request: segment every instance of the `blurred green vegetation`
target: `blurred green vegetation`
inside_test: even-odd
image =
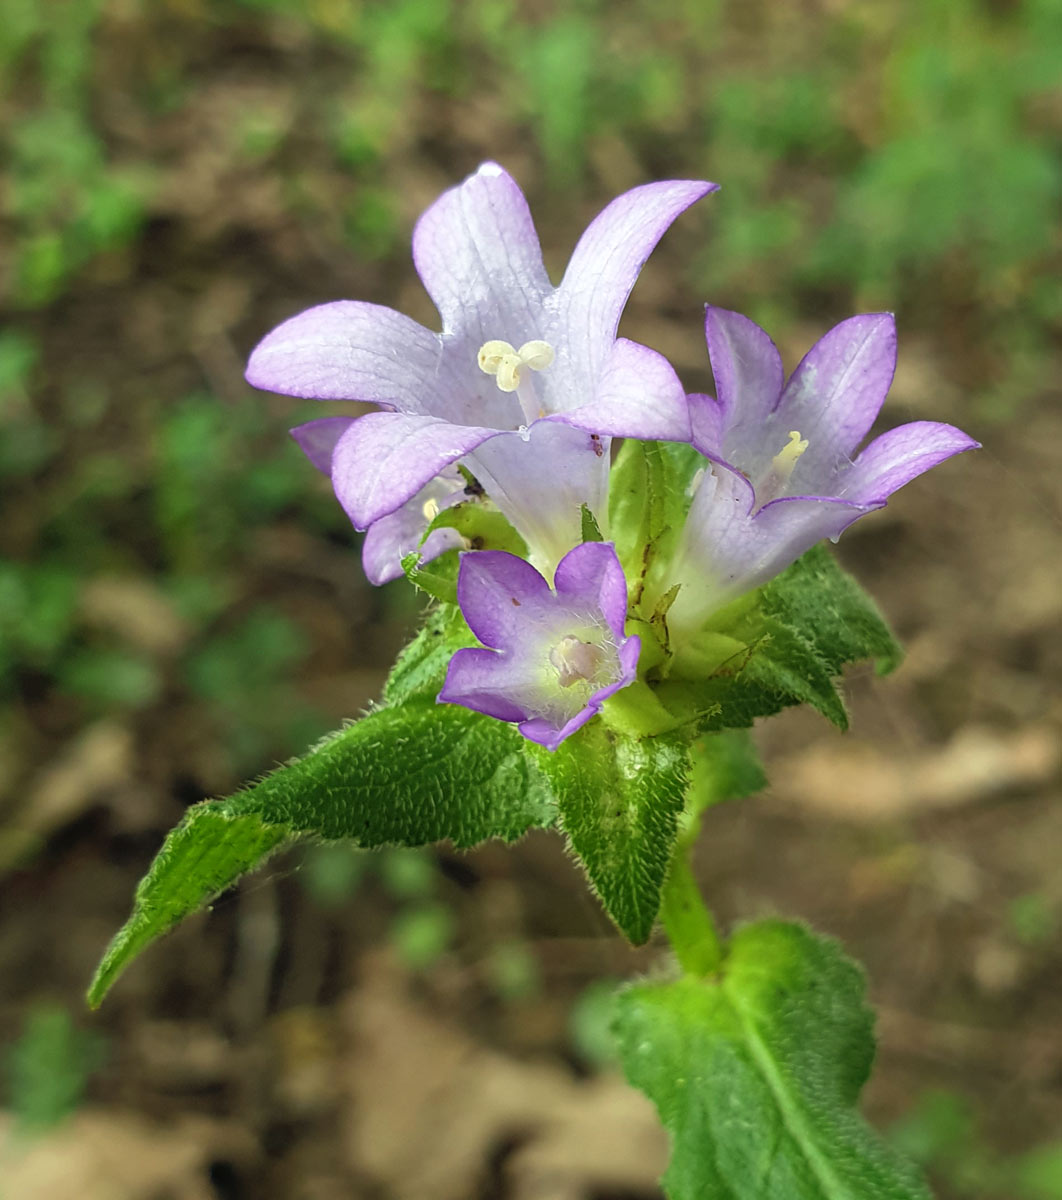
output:
[[[28,1009],[20,1036],[3,1053],[5,1107],[14,1119],[12,1132],[15,1137],[24,1138],[42,1134],[63,1121],[79,1107],[89,1078],[104,1062],[106,1045],[99,1035],[78,1029],[68,1011],[59,1005],[42,1001]]]
[[[955,1092],[941,1089],[926,1092],[917,1099],[909,1113],[891,1132],[891,1139],[897,1147],[932,1172],[933,1179],[959,1200],[1062,1200],[1062,1142],[1047,1143],[1016,1155],[1004,1155],[986,1140],[973,1107],[967,1099]]]
[[[412,282],[407,236],[419,206],[488,155],[513,168],[531,197],[548,250],[572,243],[583,213],[646,178],[707,177],[723,183],[698,248],[680,268],[685,294],[743,310],[780,331],[799,317],[824,325],[855,311],[887,307],[948,352],[951,377],[981,419],[1017,420],[1055,378],[1061,318],[1062,5],[1056,0],[890,0],[785,6],[762,0],[32,0],[0,0],[0,489],[0,750],[7,752],[1,783],[26,779],[89,723],[106,717],[133,725],[161,777],[189,771],[193,787],[226,786],[305,746],[335,721],[303,694],[297,673],[336,648],[286,596],[271,547],[298,531],[286,563],[322,544],[351,561],[358,542],[327,490],[280,431],[297,406],[271,403],[238,382],[243,351],[283,314],[340,294],[354,270],[372,298],[395,303],[396,281]],[[926,1097],[896,1135],[961,1197],[1062,1197],[1062,1160],[1055,1146],[1013,1160],[986,1150],[965,1103],[952,1095]],[[409,965],[425,967],[449,949],[455,928],[430,857],[406,852],[371,857],[328,846],[310,853],[303,880],[322,907],[342,903],[371,874],[396,903],[391,942]],[[35,1009],[8,1062],[8,1104],[27,1128],[46,1127],[74,1107],[95,1059],[62,1011]],[[517,941],[489,949],[484,968],[496,994],[518,1002],[541,986],[534,957]],[[572,1044],[589,1064],[608,1059],[608,986],[593,988],[573,1018]],[[1046,898],[1029,892],[1007,914],[1018,941],[1037,946],[1057,933],[1057,916]],[[380,615],[409,600],[366,590],[344,599]]]
[[[433,855],[427,850],[394,847],[378,851],[366,851],[338,843],[312,847],[306,854],[300,876],[307,891],[325,909],[349,905],[359,888],[373,877],[396,907],[388,932],[388,940],[400,960],[413,971],[427,969],[448,950],[456,930],[456,917],[451,907],[438,897],[440,878]]]

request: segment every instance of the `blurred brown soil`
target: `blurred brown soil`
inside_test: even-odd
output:
[[[454,947],[427,971],[411,976],[381,951],[394,902],[374,883],[335,911],[313,903],[300,883],[300,854],[273,863],[132,967],[98,1015],[80,1020],[108,1037],[109,1055],[78,1115],[4,1171],[4,1185],[20,1200],[83,1196],[88,1200],[324,1200],[650,1198],[664,1150],[647,1107],[611,1075],[593,1075],[570,1043],[567,1010],[591,980],[626,977],[665,961],[662,945],[632,952],[609,928],[556,837],[539,833],[511,849],[493,845],[463,856],[440,850],[441,894],[459,918]],[[1062,411],[1047,399],[1015,424],[977,430],[987,449],[942,467],[846,536],[838,553],[877,598],[909,649],[904,667],[884,681],[859,671],[849,681],[853,731],[842,737],[811,714],[789,713],[760,731],[773,786],[765,795],[712,813],[699,848],[698,873],[724,923],[780,912],[836,934],[866,966],[880,1017],[881,1054],[866,1109],[881,1124],[900,1116],[923,1088],[951,1087],[972,1098],[997,1146],[1021,1150],[1062,1130],[1062,950],[1058,937],[1023,939],[1008,916],[1013,901],[1035,894],[1062,928],[1061,817],[1059,768],[1062,587]],[[241,365],[252,342],[284,314],[344,294],[383,301],[429,319],[411,267],[337,261],[265,191],[250,189],[186,127],[175,136],[173,179],[149,235],[130,256],[95,266],[62,302],[38,318],[55,394],[68,376],[90,370],[112,387],[110,438],[135,455],[148,443],[136,409],[147,393],[176,397],[206,383],[224,400],[242,394]],[[104,944],[126,915],[137,879],[186,803],[236,785],[191,704],[102,719],[82,731],[55,699],[26,705],[16,770],[19,801],[0,838],[0,1036],[12,1041],[30,1004],[53,997],[76,1007]],[[311,633],[312,651],[298,688],[337,721],[358,711],[375,693],[406,626],[371,595],[349,546],[312,539],[293,511],[246,550],[246,594],[267,594]],[[697,297],[669,291],[670,274],[705,228],[694,221],[668,240],[634,296],[624,328],[669,353],[692,386],[705,381]],[[969,424],[953,363],[902,329],[900,372],[887,421],[929,417]],[[185,633],[147,580],[97,579],[84,598],[93,621],[119,623],[164,657]],[[539,994],[503,1002],[489,984],[490,951],[513,938],[525,943],[543,978]],[[406,219],[468,163],[410,167]],[[547,228],[548,261],[560,262],[581,221],[571,212]],[[297,407],[280,397],[261,397],[264,416],[279,439]],[[789,364],[822,327],[794,330],[785,349]],[[223,120],[225,95],[202,95],[202,121]]]

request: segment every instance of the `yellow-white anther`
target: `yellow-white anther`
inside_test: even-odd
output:
[[[483,372],[495,376],[498,388],[505,392],[514,392],[520,387],[522,369],[526,367],[538,371],[548,368],[554,360],[554,352],[549,343],[539,340],[528,341],[517,350],[509,343],[502,340],[489,340],[478,351],[478,365]]]
[[[522,363],[536,371],[541,371],[552,365],[555,357],[554,350],[550,344],[542,340],[532,340],[523,344],[516,353]]]
[[[438,502],[433,498],[427,498],[422,505],[422,512],[424,517],[430,524],[438,515],[440,510]]]
[[[601,665],[604,655],[602,648],[592,643],[585,642],[573,636],[567,636],[551,649],[549,656],[550,663],[556,669],[560,686],[566,688],[578,682],[590,680],[594,677]]]
[[[772,473],[779,482],[787,481],[791,475],[799,459],[807,449],[809,444],[808,439],[803,439],[798,431],[790,431],[788,435],[788,441],[782,449],[772,460]]]

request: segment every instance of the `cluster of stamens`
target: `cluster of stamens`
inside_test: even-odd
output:
[[[522,368],[527,367],[537,372],[548,368],[554,361],[554,350],[550,344],[541,340],[530,340],[517,349],[507,342],[502,340],[489,340],[478,351],[478,365],[483,372],[495,376],[498,389],[507,393],[517,391],[520,385]]]

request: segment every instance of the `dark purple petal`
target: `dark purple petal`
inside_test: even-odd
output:
[[[340,301],[316,306],[282,323],[262,340],[251,354],[245,378],[254,386],[288,395],[324,400],[353,400],[383,404],[404,412],[421,413],[432,411],[432,400],[450,388],[442,371],[442,351],[438,336],[402,314],[385,307],[354,301]]]
[[[911,423],[889,430],[877,438],[864,449],[852,466],[839,477],[839,495],[856,503],[868,504],[882,501],[919,475],[956,454],[979,447],[979,443],[960,430],[948,424],[922,421]]]
[[[452,425],[437,418],[386,412],[368,414],[358,419],[337,443],[332,459],[332,478],[337,497],[357,529],[364,529],[406,502],[443,469],[496,434],[492,429]]]
[[[622,310],[644,263],[672,222],[694,202],[716,189],[718,185],[702,181],[677,180],[652,183],[637,187],[616,198],[596,217],[579,240],[554,300],[573,345],[585,347],[591,377],[602,369],[615,336]]]
[[[617,639],[623,639],[627,609],[627,582],[611,542],[586,542],[575,547],[567,553],[557,566],[554,583],[557,596],[577,606],[599,611]]]
[[[525,332],[528,320],[537,320],[543,300],[553,290],[542,262],[540,245],[525,198],[514,179],[497,164],[487,162],[461,184],[445,192],[420,218],[413,233],[413,256],[418,273],[441,316],[445,333],[476,330],[477,346],[492,337],[517,343],[508,328],[512,322]],[[485,331],[490,322],[497,324],[493,332]]]
[[[538,622],[542,611],[554,599],[548,583],[528,562],[514,555],[500,551],[477,551],[462,555],[457,584],[458,603],[472,632],[487,646],[497,649],[511,649],[519,646],[527,631]]]
[[[455,652],[450,662],[444,684],[437,698],[439,702],[455,703],[503,721],[516,722],[524,720],[528,712],[514,697],[518,696],[523,682],[523,672],[518,664],[508,663],[503,656],[491,649],[465,648]]]
[[[781,357],[773,341],[759,326],[741,314],[708,305],[705,317],[705,333],[719,403],[725,426],[730,427],[740,423],[755,427],[762,424],[777,405],[785,381]]]
[[[312,421],[293,428],[289,432],[314,467],[323,474],[330,476],[332,459],[335,446],[340,438],[352,424],[355,418],[345,417],[331,417]]]
[[[838,324],[813,346],[787,383],[777,410],[781,428],[796,430],[809,444],[800,466],[809,479],[833,473],[840,458],[850,457],[873,424],[891,385],[896,363],[896,329],[892,313],[858,315]]]
[[[620,339],[614,344],[598,383],[595,397],[591,402],[569,409],[554,419],[594,433],[651,440],[688,441],[690,437],[690,413],[684,390],[670,363],[661,355],[647,347],[625,339]]]

